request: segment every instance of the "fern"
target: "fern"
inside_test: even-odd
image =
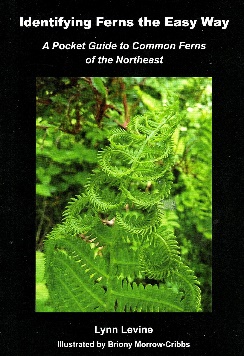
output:
[[[99,167],[87,181],[85,194],[76,197],[68,205],[63,215],[63,222],[51,232],[45,244],[46,264],[46,279],[51,301],[55,311],[79,312],[200,312],[200,290],[194,273],[181,261],[178,244],[174,235],[167,227],[163,216],[164,212],[163,200],[169,196],[172,183],[171,169],[174,159],[172,152],[171,137],[180,119],[166,108],[164,113],[147,114],[135,117],[128,126],[128,130],[116,129],[111,133],[109,147],[98,153]]]

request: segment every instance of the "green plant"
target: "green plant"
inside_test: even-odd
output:
[[[39,312],[49,312],[53,311],[53,309],[49,304],[49,295],[45,282],[45,275],[44,277],[45,269],[45,259],[44,254],[37,250],[36,255],[36,311]]]
[[[175,232],[180,246],[182,259],[186,261],[196,274],[201,284],[202,296],[201,301],[201,305],[204,312],[211,312],[211,274],[212,258],[211,254],[212,244],[212,201],[211,197],[212,177],[212,120],[211,116],[212,104],[212,83],[211,78],[180,78],[179,87],[180,106],[179,111],[182,113],[183,117],[179,126],[174,133],[174,150],[176,158],[173,171],[174,175],[174,183],[171,192],[175,202],[176,210],[166,212],[168,223],[174,222]]]
[[[145,311],[164,312],[200,312],[200,291],[197,280],[192,270],[181,260],[178,244],[173,231],[164,216],[165,201],[169,196],[173,178],[172,169],[174,158],[172,151],[172,136],[179,122],[179,118],[169,109],[165,108],[161,113],[148,113],[131,119],[126,129],[116,128],[109,137],[110,145],[99,152],[98,157],[99,166],[93,172],[86,185],[86,191],[72,200],[64,212],[64,221],[53,229],[45,243],[46,267],[46,279],[51,301],[55,311],[78,312],[141,312]]]

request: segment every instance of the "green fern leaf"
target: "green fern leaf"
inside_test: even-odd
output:
[[[166,231],[160,235],[155,233],[153,243],[146,247],[143,247],[140,252],[140,261],[141,271],[145,273],[148,278],[158,280],[162,280],[172,274],[178,267],[180,261],[179,252],[179,248],[175,239],[174,235],[168,231]]]
[[[95,252],[99,247],[83,240],[77,237],[71,238],[65,238],[59,239],[49,239],[46,248],[46,253],[52,252],[47,265],[48,272],[47,275],[47,283],[51,299],[56,311],[101,311],[105,310],[104,292],[103,283],[107,281],[108,276],[106,269],[106,260],[99,256],[95,257]]]
[[[181,302],[182,294],[180,293],[176,293],[172,288],[168,288],[164,285],[159,286],[155,285],[153,286],[149,284],[145,287],[141,284],[137,285],[136,283],[131,284],[126,281],[117,280],[115,283],[114,288],[111,292],[112,296],[110,298],[110,311],[123,312],[184,312],[184,307]]]

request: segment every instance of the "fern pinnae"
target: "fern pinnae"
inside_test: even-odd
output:
[[[117,181],[115,180],[111,182],[111,179],[109,182],[106,176],[100,175],[98,180],[95,174],[88,182],[86,186],[87,190],[87,194],[89,198],[90,203],[99,211],[104,211],[104,212],[112,210],[119,207],[121,203],[120,202],[120,197],[121,193],[117,188],[116,195],[111,188],[116,187]]]
[[[117,301],[117,305],[114,311],[119,312],[181,312],[184,310],[181,304],[181,294],[177,294],[173,292],[170,288],[168,289],[161,285],[159,288],[156,284],[153,286],[149,284],[145,287],[141,284],[137,285],[136,283],[129,283],[125,280],[123,284],[119,280],[114,287],[112,293],[114,297]]]
[[[183,291],[184,295],[183,302],[185,311],[192,311],[193,307],[196,311],[201,311],[201,306],[200,308],[201,300],[201,294],[198,281],[192,270],[181,262],[178,268],[174,273],[171,278],[171,282],[176,283],[179,289]]]
[[[128,133],[128,132],[123,129],[118,128],[114,130],[113,131],[111,136],[109,139],[111,147],[113,147],[117,149],[121,149],[123,150],[132,146],[134,146],[135,143],[139,143],[140,140],[141,142],[141,137],[139,141],[133,136],[129,134]]]
[[[147,277],[151,279],[162,280],[167,277],[171,274],[173,270],[177,269],[180,261],[179,252],[179,248],[173,236],[166,230],[163,234],[159,235],[158,233],[154,234],[154,238],[150,249],[142,247],[140,253],[140,263],[141,271],[144,272]]]
[[[103,154],[98,157],[99,159],[99,163],[103,171],[110,176],[117,178],[121,178],[121,177],[129,175],[131,173],[132,169],[130,165],[131,160],[133,160],[133,156],[129,153],[123,150],[108,148],[103,151]],[[118,166],[117,162],[121,160],[123,163],[123,165]]]
[[[63,221],[65,222],[72,218],[76,218],[76,217],[81,215],[85,213],[88,209],[88,203],[89,201],[86,195],[84,194],[80,195],[78,195],[69,202],[66,208],[63,213]]]
[[[161,220],[161,217],[163,213],[160,209],[154,208],[153,210],[149,211],[147,211],[147,213],[146,218],[144,214],[138,212],[138,216],[135,218],[133,215],[124,213],[123,214],[119,213],[116,214],[116,219],[118,223],[124,230],[133,234],[140,235],[143,237],[148,234],[150,234],[154,231],[156,230],[157,225],[159,225]]]

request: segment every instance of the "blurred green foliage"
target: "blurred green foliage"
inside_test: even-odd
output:
[[[36,175],[37,179],[36,190],[36,236],[37,250],[42,251],[45,237],[56,223],[61,221],[62,213],[70,198],[84,191],[86,179],[97,164],[97,152],[107,144],[108,133],[114,128],[120,126],[126,129],[127,124],[134,115],[156,110],[173,103],[175,109],[183,118],[173,137],[175,160],[173,171],[174,183],[171,193],[172,201],[165,202],[165,219],[173,227],[180,246],[182,257],[194,271],[201,283],[203,312],[211,312],[211,228],[212,224],[211,197],[212,140],[211,142],[212,83],[211,78],[200,77],[184,78],[104,77],[100,78],[82,77],[37,77],[36,82]]]
[[[36,312],[52,312],[53,308],[49,304],[49,295],[48,290],[45,283],[45,260],[44,255],[41,251],[36,251]]]

